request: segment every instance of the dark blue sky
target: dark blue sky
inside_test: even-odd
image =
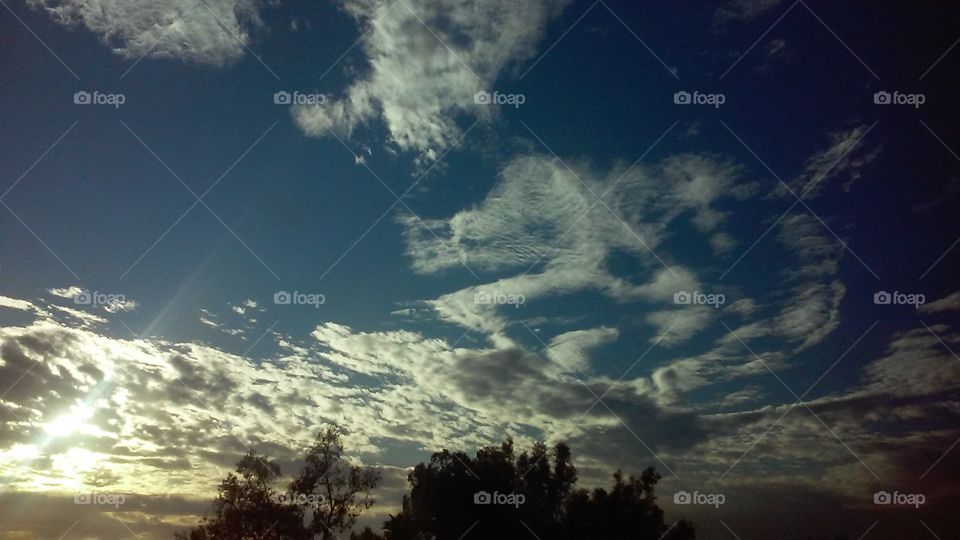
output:
[[[787,519],[781,531],[761,518],[785,491],[839,521],[811,533],[860,535],[878,515],[868,496],[879,488],[928,490],[927,522],[945,539],[955,527],[940,511],[956,494],[947,475],[925,485],[911,483],[956,440],[958,310],[960,126],[956,122],[957,9],[939,6],[764,1],[619,3],[547,1],[501,7],[444,2],[366,3],[160,2],[153,6],[109,2],[7,1],[0,15],[0,201],[0,287],[4,348],[71,332],[92,358],[131,354],[165,360],[182,355],[202,366],[219,355],[246,366],[232,373],[246,389],[221,410],[242,411],[253,394],[282,403],[291,385],[311,393],[315,408],[282,414],[283,435],[263,435],[252,421],[243,433],[211,434],[210,446],[282,444],[294,449],[309,415],[348,424],[368,461],[401,471],[443,444],[471,449],[510,436],[581,442],[584,478],[600,479],[615,467],[669,466],[663,498],[678,489],[727,490],[732,510],[722,519],[745,537],[807,535]],[[95,427],[106,404],[57,392],[38,382],[14,403],[40,411],[0,441],[6,450],[37,440],[46,422],[85,403]],[[5,473],[19,493],[75,489],[87,472],[54,474],[41,490],[30,473]],[[917,526],[917,516],[901,511],[871,535],[892,538]],[[102,465],[121,477],[160,473],[113,467],[110,445],[88,433]],[[325,95],[320,107],[275,104],[277,91]],[[474,104],[477,90],[524,96],[519,107]],[[719,307],[676,304],[680,291],[724,295]],[[322,306],[276,304],[279,291],[324,295]],[[76,302],[78,291],[124,296],[129,304],[100,306]],[[717,516],[691,508],[705,538],[724,538]],[[122,106],[74,103],[80,91],[123,95]],[[923,306],[876,303],[876,293],[923,294]],[[610,399],[612,416],[567,411],[594,399]],[[721,97],[722,105],[676,104],[677,92]],[[483,292],[524,297],[520,306],[478,303]],[[922,98],[920,106],[876,103],[877,92]],[[51,348],[29,347],[39,364],[52,365]],[[12,360],[0,383],[19,384]],[[297,381],[263,386],[276,371]],[[143,486],[128,482],[118,489],[155,496]],[[397,505],[397,493],[387,491],[380,512]],[[152,407],[176,412],[183,404],[151,402]],[[38,455],[52,460],[55,452],[40,444]],[[316,384],[296,378],[306,368]]]

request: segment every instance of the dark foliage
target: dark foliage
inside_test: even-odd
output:
[[[686,540],[695,538],[693,528],[684,521],[671,527],[664,523],[663,512],[656,504],[654,488],[660,477],[652,468],[643,472],[639,478],[626,478],[619,472],[615,473],[612,489],[578,490],[573,487],[578,477],[567,445],[559,444],[551,450],[539,443],[516,456],[512,441],[508,441],[499,446],[481,449],[473,459],[463,453],[440,452],[433,455],[429,463],[418,465],[409,475],[411,493],[404,498],[402,512],[384,523],[385,536],[388,540],[457,539],[469,530],[471,537],[504,539],[523,538],[579,539],[588,538],[647,540]]]
[[[359,513],[373,504],[370,492],[379,480],[379,474],[372,468],[349,464],[345,459],[341,431],[334,425],[321,430],[305,458],[306,463],[300,474],[292,480],[286,493],[281,493],[273,487],[281,472],[279,466],[270,460],[251,451],[237,465],[236,473],[231,473],[221,482],[211,515],[204,518],[201,524],[187,535],[177,534],[176,538],[184,540],[274,540],[335,539],[338,533],[352,527]]]
[[[434,454],[428,463],[418,464],[408,476],[411,492],[403,498],[402,511],[385,521],[383,537],[369,527],[350,535],[350,540],[456,540],[465,536],[505,540],[535,538],[568,540],[599,537],[605,540],[694,540],[694,528],[684,521],[668,525],[656,503],[655,488],[661,476],[649,467],[638,478],[615,472],[611,489],[576,489],[577,475],[570,449],[562,443],[549,450],[542,442],[517,455],[510,439],[499,446],[483,448],[474,457],[445,450]],[[306,463],[300,474],[290,482],[286,497],[272,487],[280,474],[278,465],[251,452],[238,463],[237,470],[221,481],[211,516],[182,539],[197,540],[222,539],[332,539],[354,525],[359,514],[374,503],[369,494],[380,478],[374,470],[347,463],[339,428],[329,426],[321,431],[306,457]]]

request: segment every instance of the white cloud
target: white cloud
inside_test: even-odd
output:
[[[960,336],[947,325],[937,324],[930,327],[937,335],[922,327],[897,334],[891,342],[886,356],[876,360],[867,366],[866,371],[868,383],[863,390],[868,393],[887,393],[900,396],[933,394],[955,388],[960,378],[960,363],[953,357],[940,340],[955,346],[960,342]]]
[[[668,224],[687,215],[697,230],[712,231],[722,225],[726,215],[713,207],[724,198],[742,199],[752,190],[736,183],[738,167],[712,157],[684,154],[665,159],[658,164],[629,169],[623,164],[603,173],[585,164],[572,164],[573,173],[556,160],[539,154],[515,158],[499,173],[499,181],[482,202],[447,219],[400,218],[407,229],[407,251],[415,271],[428,274],[465,266],[475,271],[515,272],[512,276],[446,294],[430,302],[442,320],[487,332],[500,347],[511,343],[502,335],[508,324],[503,307],[474,303],[474,294],[487,291],[524,296],[528,301],[586,290],[595,290],[618,302],[642,300],[669,302],[678,290],[694,290],[699,283],[694,273],[668,257],[661,246]],[[638,259],[647,269],[651,281],[638,284],[610,272],[607,260],[614,254]],[[603,204],[596,201],[603,193]]]
[[[519,348],[500,349],[460,347],[410,331],[362,332],[334,322],[318,326],[312,335],[316,342],[298,346],[281,336],[280,353],[258,362],[206,346],[150,339],[122,340],[43,319],[25,327],[0,328],[0,380],[18,381],[0,401],[0,471],[15,490],[31,491],[38,481],[54,492],[95,485],[142,496],[209,496],[222,476],[250,444],[282,460],[286,472],[321,420],[336,420],[350,429],[349,445],[375,462],[392,441],[432,450],[443,447],[471,449],[514,435],[518,439],[531,431],[548,440],[563,438],[573,445],[585,485],[620,465],[634,471],[662,458],[688,481],[721,473],[793,403],[712,415],[699,412],[703,407],[736,408],[770,394],[756,384],[771,377],[746,350],[734,355],[724,346],[697,357],[677,359],[662,367],[637,366],[636,378],[615,382],[606,377],[587,378],[582,384],[564,376],[556,367],[581,369],[591,364],[587,351],[618,336],[616,329],[605,327],[569,332],[554,338],[544,357]],[[898,472],[901,464],[889,462],[893,446],[906,447],[910,437],[876,432],[877,421],[949,420],[957,414],[922,402],[956,386],[960,368],[935,337],[922,328],[894,337],[888,355],[868,365],[863,386],[807,403],[859,454],[886,478]],[[852,460],[837,448],[836,439],[799,407],[755,454],[763,464],[804,461],[803,473],[783,472],[778,481],[794,488]],[[712,385],[724,389],[733,387],[720,403],[694,404],[683,398],[686,392]],[[81,410],[71,437],[44,437],[43,427]],[[843,471],[839,492],[853,491],[873,482],[855,469]],[[782,367],[783,352],[758,352],[772,370]],[[604,402],[633,430],[629,432],[600,404],[587,414],[596,397],[605,393]],[[932,327],[948,343],[958,343],[960,336],[944,325]],[[402,482],[380,504],[383,511],[396,506]],[[737,480],[729,489],[768,481],[765,477]],[[654,449],[658,457],[637,451],[637,436]],[[355,379],[357,373],[377,377],[381,385]],[[918,401],[908,411],[901,399],[913,397]],[[754,457],[737,467],[753,467]]]
[[[960,310],[960,290],[945,297],[932,302],[926,303],[918,308],[919,312],[924,313],[937,313],[947,311],[953,311]]]
[[[312,333],[317,342],[299,346],[280,338],[281,353],[259,362],[207,346],[150,339],[118,340],[87,329],[68,328],[50,319],[26,326],[0,329],[0,380],[17,381],[0,402],[0,415],[14,419],[0,427],[0,451],[38,441],[44,425],[61,425],[70,417],[73,434],[56,436],[37,450],[41,457],[35,464],[0,465],[12,488],[25,488],[41,476],[50,489],[68,490],[109,474],[111,490],[146,494],[196,495],[210,492],[226,468],[249,447],[265,449],[286,464],[307,444],[322,420],[336,421],[349,429],[351,447],[375,458],[383,449],[372,442],[395,440],[428,448],[474,448],[511,436],[542,429],[545,437],[576,436],[617,425],[615,420],[597,410],[585,415],[595,398],[582,384],[562,376],[548,358],[520,349],[470,349],[408,331],[360,332],[332,322],[320,326]],[[689,415],[659,411],[644,384],[623,383],[604,398],[620,416],[630,419],[659,446],[676,444],[677,439],[666,435],[679,424],[689,428],[684,437],[702,437]],[[595,329],[560,339],[554,352],[576,363],[583,350],[615,337],[613,329]],[[89,467],[79,470],[48,465],[80,446],[90,454]],[[380,385],[354,379],[360,372],[381,379]],[[588,382],[596,393],[604,392],[604,384]]]
[[[765,336],[776,336],[796,342],[800,341],[797,352],[820,343],[839,326],[841,319],[839,306],[846,293],[846,288],[842,282],[834,278],[839,269],[839,261],[844,252],[842,246],[833,238],[826,235],[822,224],[808,214],[790,214],[781,220],[777,239],[800,264],[798,268],[788,267],[780,272],[784,277],[782,290],[776,295],[781,303],[779,313],[771,319],[754,321],[736,330],[736,335],[745,341]],[[724,341],[731,342],[732,337],[728,336]]]
[[[476,105],[472,97],[478,90],[493,90],[493,85],[505,69],[532,56],[548,21],[560,12],[569,0],[498,1],[477,3],[467,0],[413,0],[402,2],[376,2],[369,0],[346,0],[342,7],[357,19],[365,33],[361,42],[369,64],[369,72],[346,89],[342,96],[321,107],[307,106],[294,107],[292,112],[299,126],[309,135],[324,136],[328,130],[349,134],[359,126],[380,118],[388,130],[390,141],[401,149],[418,152],[425,161],[432,161],[456,141],[462,131],[456,120],[458,116],[489,118],[493,110],[490,106]]]
[[[786,40],[782,39],[772,39],[767,45],[765,50],[766,54],[768,60],[776,57],[782,54],[785,49],[787,45]]]
[[[743,315],[752,315],[758,308],[756,302],[751,298],[741,298],[728,305],[725,305],[723,309],[725,314],[731,313]]]
[[[124,299],[115,299],[101,307],[105,310],[110,313],[129,312],[134,311],[138,305],[137,301]]]
[[[800,260],[801,266],[795,270],[789,270],[784,274],[789,277],[814,279],[819,277],[837,274],[839,262],[844,253],[844,249],[840,242],[828,234],[826,228],[814,217],[805,213],[796,213],[788,215],[781,220],[779,230],[778,239],[793,256]]]
[[[733,333],[737,336],[727,335],[720,339],[718,343],[728,345],[735,348],[740,346],[737,338],[745,342],[764,337],[776,337],[786,339],[797,345],[791,353],[797,353],[820,343],[840,326],[841,320],[839,306],[846,293],[846,288],[838,279],[826,283],[806,282],[791,288],[779,296],[781,302],[779,311],[773,317],[755,320],[737,328],[733,328]]]
[[[664,345],[675,345],[686,341],[694,337],[709,324],[716,315],[716,308],[704,306],[689,306],[685,305],[677,308],[654,312],[647,315],[646,321],[656,327],[656,335],[650,338],[650,342],[658,342]]]
[[[139,303],[131,299],[129,301],[125,296],[116,294],[109,294],[94,292],[92,293],[88,290],[74,285],[63,288],[53,288],[46,290],[50,294],[60,298],[72,300],[79,305],[87,305],[77,303],[77,297],[85,294],[92,295],[97,298],[103,298],[102,303],[98,303],[94,306],[100,308],[109,313],[131,312],[135,310]],[[68,310],[64,308],[58,308],[65,312],[77,310]]]
[[[796,352],[798,352],[821,342],[840,325],[839,305],[845,294],[847,288],[839,281],[834,281],[829,284],[814,284],[796,288],[790,293],[794,301],[786,306],[775,320],[775,329],[777,334],[793,340],[802,340]]]
[[[551,340],[546,352],[547,356],[564,372],[578,372],[586,369],[589,365],[588,351],[604,344],[614,341],[619,336],[619,332],[616,328],[604,327],[585,330],[579,330],[567,332],[556,336]]]
[[[714,233],[710,238],[710,245],[714,253],[718,255],[724,255],[730,253],[739,243],[729,234],[722,232]]]
[[[210,327],[215,328],[220,328],[220,326],[209,313],[204,311],[199,317],[199,321],[203,324]]]
[[[882,145],[870,145],[866,138],[870,128],[864,124],[845,130],[828,133],[829,144],[826,148],[819,150],[807,158],[803,172],[787,183],[796,196],[809,200],[822,194],[828,185],[834,181],[842,181],[841,188],[847,192],[855,182],[861,178],[864,169],[874,162],[882,149]],[[789,193],[783,185],[778,185],[777,193],[786,198],[793,199],[793,195]]]
[[[34,304],[28,301],[4,296],[0,295],[0,307],[22,311],[31,312],[35,312],[40,309]]]
[[[51,305],[50,307],[56,310],[67,314],[80,322],[84,327],[94,323],[99,324],[103,324],[107,322],[107,319],[94,314],[90,313],[84,311],[63,306]]]
[[[766,392],[761,388],[757,386],[747,386],[746,388],[725,395],[719,405],[722,408],[739,407],[747,403],[755,403],[766,397]]]
[[[718,26],[734,22],[749,22],[766,13],[780,4],[783,0],[728,0],[725,4],[717,9],[714,14],[714,24]]]
[[[699,286],[695,273],[678,265],[670,268],[661,268],[653,271],[653,279],[645,284],[636,287],[635,291],[638,296],[647,300],[662,302],[672,302],[676,292],[696,290]]]
[[[47,292],[53,295],[61,298],[73,300],[77,296],[83,293],[85,290],[76,285],[63,288],[50,288]]]
[[[83,25],[95,34],[118,55],[131,59],[146,55],[157,58],[176,58],[198,63],[220,65],[235,61],[242,57],[250,40],[250,30],[261,25],[259,14],[259,0],[207,0],[198,2],[194,0],[156,0],[148,2],[134,2],[126,0],[27,0],[31,6],[44,10],[56,21],[67,26]]]
[[[11,487],[33,485],[31,475],[48,479],[49,488],[65,490],[95,482],[96,475],[111,472],[113,490],[150,494],[210,492],[222,470],[244,450],[235,436],[254,446],[266,444],[289,449],[278,458],[291,459],[295,450],[310,440],[318,418],[332,418],[355,407],[348,402],[359,393],[339,387],[345,379],[297,354],[274,358],[261,365],[229,353],[194,344],[172,344],[157,340],[116,340],[85,329],[71,329],[48,319],[25,327],[0,329],[2,352],[0,379],[14,382],[0,402],[0,415],[12,411],[19,420],[0,429],[0,448],[42,440],[40,429],[78,408],[89,412],[77,419],[77,432],[67,438],[47,437],[34,471],[0,466],[11,478]],[[79,446],[96,455],[88,468],[50,468],[49,461]],[[196,466],[174,465],[188,457]],[[324,397],[312,394],[320,388]]]
[[[247,299],[237,304],[231,304],[230,306],[232,311],[236,314],[241,316],[247,314],[250,310],[254,310],[260,312],[265,311],[265,308],[261,307],[257,302],[251,299]]]

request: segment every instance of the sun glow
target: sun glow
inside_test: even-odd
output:
[[[7,457],[16,462],[35,459],[40,456],[40,452],[36,445],[32,444],[15,444],[5,453]]]
[[[78,431],[88,432],[96,427],[84,422],[93,416],[93,411],[88,406],[80,405],[73,408],[70,413],[60,416],[44,425],[44,430],[50,435],[54,437],[66,437]]]

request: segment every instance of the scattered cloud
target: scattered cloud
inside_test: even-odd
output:
[[[200,312],[199,321],[203,324],[212,328],[219,328],[221,324],[216,321],[216,316],[212,313],[205,309],[201,309]]]
[[[620,302],[643,300],[668,302],[679,289],[694,289],[699,281],[689,269],[668,258],[660,244],[667,238],[667,225],[683,217],[704,234],[721,230],[727,215],[715,206],[725,199],[737,200],[749,197],[754,186],[737,183],[739,168],[716,157],[686,154],[668,158],[653,166],[615,166],[609,171],[599,171],[587,164],[573,164],[571,170],[548,156],[532,155],[516,158],[501,170],[498,183],[480,204],[445,219],[424,220],[403,216],[400,221],[406,226],[407,250],[414,270],[425,275],[463,266],[474,272],[516,272],[510,277],[460,290],[429,301],[442,319],[469,328],[477,328],[490,334],[497,344],[509,343],[503,333],[508,324],[501,306],[479,303],[474,298],[483,292],[523,295],[527,301],[592,289]],[[608,264],[614,255],[634,258],[645,266],[651,279],[646,283],[635,283],[612,273]]]
[[[765,53],[768,60],[771,60],[779,56],[786,51],[787,43],[785,39],[773,39],[765,46]]]
[[[118,55],[128,59],[134,59],[144,56],[179,59],[202,64],[222,65],[236,61],[243,56],[251,41],[251,31],[262,24],[259,16],[260,0],[220,0],[213,2],[186,0],[160,0],[143,3],[120,0],[27,0],[32,7],[42,10],[57,22],[70,27],[83,26],[95,34]]]
[[[457,140],[463,132],[456,119],[463,116],[490,119],[493,108],[474,103],[474,93],[492,89],[503,71],[533,56],[548,20],[560,13],[569,0],[537,0],[526,2],[475,3],[462,0],[387,2],[348,0],[341,5],[361,25],[361,43],[369,66],[366,75],[352,83],[340,96],[321,107],[297,106],[291,109],[296,122],[307,135],[326,136],[330,130],[349,136],[360,126],[379,119],[388,130],[390,142],[402,151],[416,151],[421,162],[432,162]]]
[[[92,309],[101,309],[108,313],[133,312],[139,304],[135,300],[127,299],[123,294],[104,293],[97,291],[91,291],[75,285],[64,288],[53,288],[46,290],[50,294],[59,298],[71,300],[77,306],[86,306]],[[67,308],[57,308],[67,312]],[[75,308],[68,311],[76,311]]]
[[[675,345],[691,339],[710,324],[716,315],[716,309],[705,306],[683,306],[678,308],[650,313],[646,318],[647,322],[656,327],[656,335],[649,338],[652,343],[660,343],[664,345]]]
[[[600,482],[612,466],[636,468],[655,462],[680,470],[685,479],[722,472],[785,411],[789,404],[742,409],[768,399],[769,372],[738,343],[723,343],[699,356],[674,359],[664,366],[638,365],[635,372],[619,381],[594,373],[597,347],[617,339],[620,333],[612,326],[570,331],[555,336],[542,354],[516,347],[473,348],[403,330],[364,333],[331,321],[316,327],[305,344],[278,334],[277,353],[256,362],[210,346],[150,339],[116,339],[87,328],[70,328],[51,318],[39,318],[30,325],[0,329],[0,380],[16,381],[1,398],[0,471],[16,491],[31,491],[40,480],[49,496],[68,498],[73,490],[109,486],[113,491],[136,494],[156,526],[171,526],[178,512],[165,512],[158,497],[174,497],[196,511],[194,497],[210,494],[220,477],[249,446],[271,453],[289,471],[320,420],[337,421],[349,428],[349,445],[360,450],[365,461],[394,471],[402,480],[403,470],[384,463],[384,447],[397,442],[423,449],[478,447],[504,438],[566,440],[575,448],[584,485]],[[921,418],[947,426],[957,416],[930,399],[956,389],[960,368],[935,336],[922,327],[893,337],[886,355],[866,365],[861,385],[806,402],[872,467],[891,475],[900,474],[888,458],[907,445],[911,434],[876,434],[873,422],[913,422]],[[834,490],[837,497],[856,497],[873,478],[842,460],[843,453],[823,451],[837,446],[836,439],[800,408],[780,422],[776,446],[764,443],[755,450],[767,464],[802,459],[809,464],[803,474],[782,471],[779,482],[800,490],[819,475],[836,477],[835,467],[848,467]],[[738,379],[743,382],[714,402],[694,402],[687,393],[703,387],[716,394]],[[759,351],[760,358],[773,370],[783,369],[785,352]],[[378,504],[378,514],[397,505],[402,481]],[[769,480],[761,474],[753,480],[740,478],[729,489],[752,489]],[[960,343],[960,334],[944,324],[933,328],[948,343]],[[2,304],[29,310],[32,303],[10,299]],[[636,453],[638,437],[654,451]],[[756,466],[750,458],[738,466],[745,470]],[[808,328],[795,332],[799,341],[812,331]],[[582,380],[569,377],[570,372],[586,374]]]
[[[960,310],[960,290],[945,297],[919,306],[918,310],[922,313],[937,313],[947,311],[953,311]]]
[[[34,303],[24,300],[4,296],[0,296],[0,307],[16,310],[30,312],[36,312],[40,310]]]
[[[714,26],[719,27],[732,23],[746,23],[754,20],[781,4],[782,0],[728,0],[725,4],[717,9],[714,14]]]
[[[57,297],[73,300],[77,296],[83,293],[84,289],[74,285],[75,286],[71,286],[63,288],[56,288],[48,289],[47,292]]]
[[[840,181],[842,190],[848,191],[861,177],[865,168],[872,164],[882,149],[882,145],[870,143],[866,138],[870,128],[862,124],[849,129],[828,134],[829,145],[808,157],[804,165],[804,171],[787,183],[796,196],[806,199],[814,198],[822,194],[831,182]],[[777,193],[782,197],[793,198],[784,185],[778,185]]]
[[[726,233],[720,232],[710,236],[710,245],[715,254],[720,255],[724,255],[730,253],[739,243],[730,235]]]
[[[68,315],[80,323],[81,326],[87,326],[91,324],[103,324],[107,322],[107,319],[85,311],[68,307],[55,305],[51,305],[50,307]]]
[[[546,351],[547,356],[564,372],[577,372],[585,370],[590,365],[588,352],[597,347],[615,340],[619,334],[618,329],[606,327],[595,328],[595,329],[571,331],[555,336],[551,341]]]

